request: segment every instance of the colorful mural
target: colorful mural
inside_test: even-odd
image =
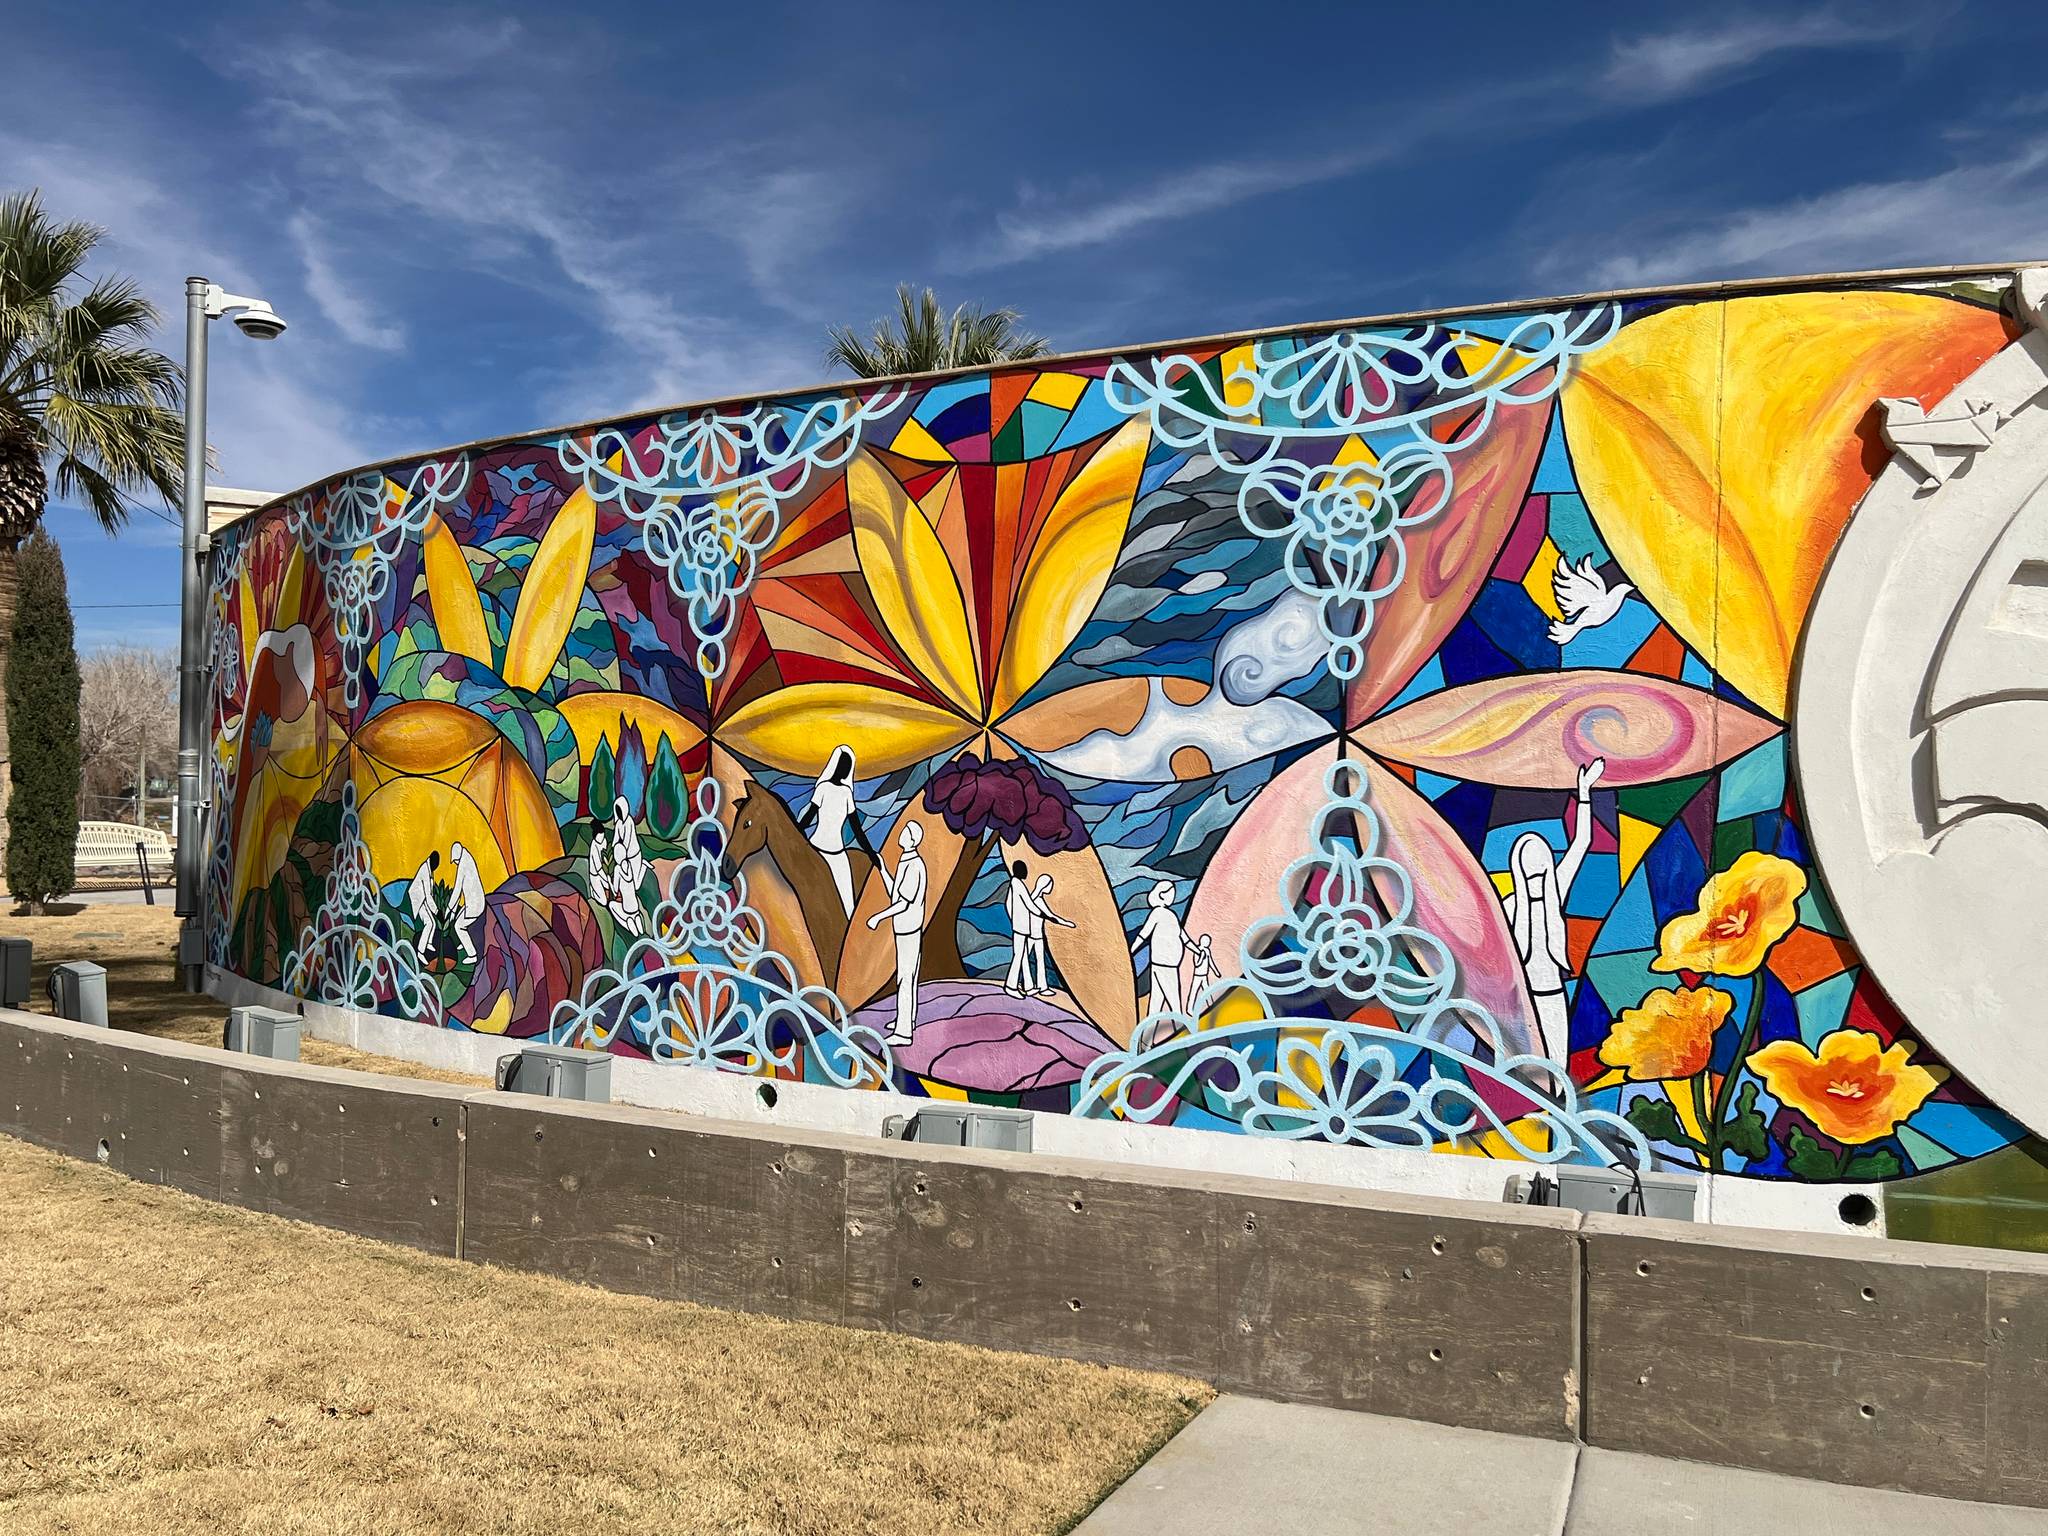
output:
[[[580,1043],[662,1063],[1259,1136],[1820,1181],[1890,1179],[1995,1151],[2021,1131],[1916,1041],[1869,976],[1830,906],[1804,837],[1784,734],[1798,637],[1829,550],[1888,454],[1869,420],[1880,398],[1939,399],[2016,334],[1993,288],[1955,284],[1647,301],[1279,335],[670,413],[354,473],[268,508],[215,543],[215,823],[208,896],[214,962],[258,983],[452,1029]]]

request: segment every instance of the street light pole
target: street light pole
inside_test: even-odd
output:
[[[203,835],[200,764],[204,731],[204,586],[202,560],[206,536],[205,499],[208,299],[211,283],[195,275],[186,281],[187,313],[185,417],[185,467],[182,508],[180,686],[175,912],[182,920],[178,957],[180,974],[187,992],[201,991],[205,936],[197,914],[200,841]]]
[[[205,484],[206,461],[207,327],[210,321],[232,313],[236,326],[254,340],[272,340],[285,332],[286,324],[265,300],[227,292],[201,276],[187,277],[185,468],[182,508],[180,681],[176,871],[176,914],[182,918],[177,965],[187,991],[202,990],[207,943],[199,890],[203,871],[206,803],[203,797],[202,757],[208,751],[205,554],[208,548]]]

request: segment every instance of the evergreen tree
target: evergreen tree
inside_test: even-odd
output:
[[[79,700],[80,678],[64,569],[57,542],[39,527],[20,550],[18,599],[5,666],[6,717],[11,754],[6,871],[11,892],[39,915],[44,903],[73,890],[81,780]]]
[[[608,737],[601,737],[587,772],[586,785],[586,809],[593,818],[603,819],[611,815],[616,794],[615,761]]]
[[[687,824],[688,798],[684,775],[666,734],[660,736],[648,783],[646,817],[651,830],[660,838],[673,843],[678,842]]]

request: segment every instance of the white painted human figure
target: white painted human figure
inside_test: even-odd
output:
[[[593,897],[611,912],[621,929],[637,937],[646,932],[644,914],[636,885],[628,882],[619,857],[617,834],[599,830],[593,834],[589,856],[589,884]]]
[[[892,903],[867,920],[871,931],[887,919],[891,924],[895,944],[897,981],[895,1025],[887,1038],[891,1045],[909,1044],[915,1024],[922,940],[926,917],[927,870],[918,849],[923,837],[921,824],[913,820],[907,822],[899,836],[901,855],[889,886]]]
[[[1218,980],[1219,972],[1213,954],[1210,935],[1205,933],[1195,939],[1190,948],[1192,967],[1189,996],[1198,1006],[1206,992]]]
[[[451,846],[450,862],[453,868],[454,926],[463,957],[473,962],[477,956],[472,929],[485,911],[485,899],[479,870],[474,857],[459,841]]]
[[[845,915],[851,918],[856,899],[848,850],[848,834],[877,864],[881,862],[868,842],[856,811],[854,785],[855,758],[849,746],[836,746],[814,787],[810,803],[798,825],[827,864]]]
[[[1037,984],[1035,989],[1029,988],[1028,967],[1026,987],[1042,997],[1053,994],[1049,981],[1046,928],[1047,922],[1071,928],[1078,927],[1075,923],[1060,916],[1050,908],[1049,898],[1055,884],[1051,874],[1042,873],[1032,889],[1033,909],[1029,919],[1030,933],[1030,955],[1036,966]]]
[[[408,883],[407,897],[408,905],[418,927],[417,952],[422,960],[430,959],[433,952],[438,922],[435,893],[436,876],[440,860],[438,851],[431,851]]]
[[[614,908],[630,931],[637,933],[644,931],[644,925],[640,889],[650,868],[643,854],[636,827],[624,796],[616,798],[610,826],[610,855],[615,899]]]
[[[1020,998],[1030,994],[1029,963],[1032,925],[1036,912],[1032,891],[1027,881],[1027,867],[1021,859],[1011,863],[1005,898],[1005,912],[1012,930],[1012,954],[1005,981],[1005,991],[1010,996]]]
[[[1149,998],[1146,1012],[1149,1019],[1164,1014],[1180,1014],[1184,1009],[1181,968],[1188,950],[1184,930],[1173,908],[1175,889],[1171,880],[1161,880],[1155,884],[1148,896],[1150,910],[1131,946],[1134,958],[1141,949],[1149,949]]]
[[[1592,841],[1593,821],[1590,793],[1604,771],[1604,759],[1596,758],[1578,768],[1574,828],[1565,854],[1559,860],[1542,834],[1526,831],[1510,848],[1510,891],[1504,899],[1513,942],[1526,976],[1536,1014],[1544,1054],[1564,1069],[1568,1064],[1569,1024],[1565,985],[1569,973],[1564,906]]]

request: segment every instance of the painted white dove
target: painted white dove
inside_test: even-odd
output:
[[[1598,627],[1614,617],[1634,587],[1624,581],[1610,588],[1599,572],[1591,556],[1583,557],[1576,567],[1561,555],[1552,579],[1553,590],[1564,621],[1552,621],[1548,627],[1549,640],[1561,646],[1583,631]]]

